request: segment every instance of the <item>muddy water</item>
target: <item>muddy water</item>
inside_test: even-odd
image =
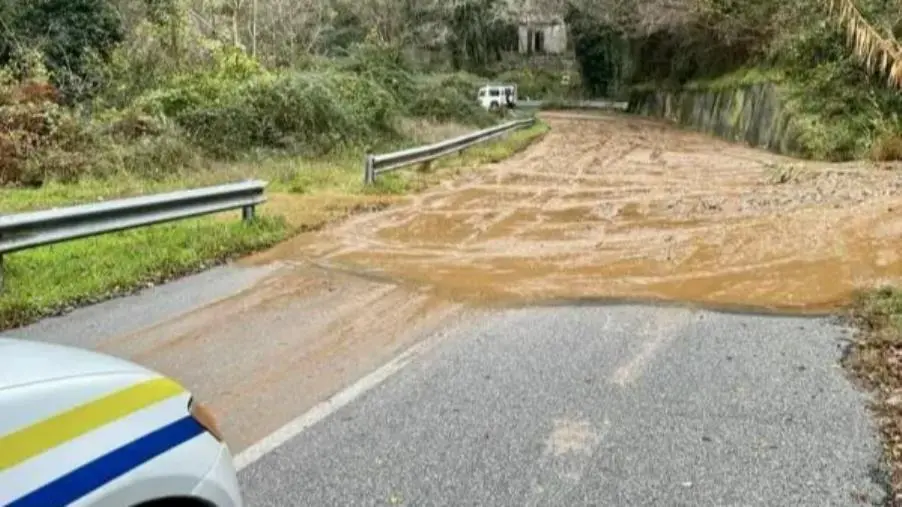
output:
[[[134,333],[113,337],[99,344],[98,350],[135,361],[178,379],[215,412],[232,451],[238,453],[359,378],[387,362],[457,317],[462,306],[420,291],[325,270],[284,265],[250,289]],[[381,320],[379,326],[372,326],[374,314]]]
[[[846,302],[854,289],[902,279],[902,174],[858,165],[808,164],[672,128],[658,121],[615,115],[587,118],[550,114],[551,133],[527,151],[469,179],[418,196],[405,205],[359,218],[322,233],[300,237],[254,260],[315,259],[318,263],[368,270],[431,287],[438,292],[469,300],[515,303],[577,298],[634,298],[759,307],[798,311],[821,311]]]

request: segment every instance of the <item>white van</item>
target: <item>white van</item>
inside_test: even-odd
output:
[[[480,88],[478,92],[478,101],[483,108],[494,111],[503,108],[512,108],[516,107],[517,99],[517,91],[515,85],[487,85]]]

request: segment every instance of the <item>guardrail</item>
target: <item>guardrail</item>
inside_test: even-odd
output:
[[[242,218],[246,221],[252,219],[255,213],[255,207],[265,202],[264,190],[267,183],[263,181],[248,181],[196,189],[179,191],[54,209],[0,216],[0,288],[2,284],[3,255],[14,252],[92,236],[236,209],[242,209]]]
[[[433,160],[450,154],[459,152],[474,145],[479,144],[521,128],[531,126],[535,123],[535,118],[530,118],[512,121],[451,139],[428,145],[384,154],[369,154],[365,156],[364,179],[365,184],[373,184],[377,175],[385,173],[409,166]]]

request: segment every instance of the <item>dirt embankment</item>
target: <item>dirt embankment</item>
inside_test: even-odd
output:
[[[660,299],[728,306],[736,305],[798,311],[821,311],[845,302],[855,288],[898,279],[902,273],[902,174],[858,164],[833,165],[801,162],[678,129],[658,121],[620,115],[593,116],[553,113],[546,116],[553,129],[540,144],[488,171],[418,196],[407,204],[356,219],[322,233],[300,237],[250,261],[314,259],[318,263],[378,273],[430,287],[438,293],[472,301],[511,303],[590,298]]]

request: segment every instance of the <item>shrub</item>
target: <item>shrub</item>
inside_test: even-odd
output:
[[[134,108],[153,116],[163,115],[175,118],[183,113],[202,108],[227,100],[229,96],[235,94],[243,84],[271,76],[257,61],[233,47],[220,47],[213,50],[212,62],[209,68],[174,75],[162,86],[139,96],[134,102]]]
[[[267,71],[255,60],[235,48],[212,46],[203,69],[154,77],[162,83],[140,95],[122,110],[108,107],[130,94],[96,103],[100,110],[90,117],[60,104],[58,91],[44,78],[13,82],[10,72],[0,72],[0,183],[39,185],[47,180],[74,181],[86,174],[101,177],[124,171],[151,178],[165,177],[182,169],[202,166],[209,155],[229,160],[257,150],[284,150],[317,156],[354,148],[390,145],[399,139],[399,117],[406,115],[436,120],[485,125],[495,119],[480,107],[474,97],[482,79],[466,73],[426,76],[413,74],[400,52],[388,47],[361,43],[353,47],[341,62],[312,61],[302,70]]]
[[[426,76],[418,81],[416,97],[412,100],[409,106],[409,113],[413,116],[440,121],[453,121],[478,125],[487,125],[492,123],[495,117],[480,106],[475,96],[481,83],[480,78],[464,73],[456,73],[433,76]]]
[[[897,161],[902,160],[902,137],[898,134],[887,134],[878,138],[871,146],[870,158],[875,161]]]
[[[174,117],[193,139],[217,156],[230,157],[239,152],[256,148],[287,149],[318,155],[325,154],[350,145],[368,141],[368,137],[378,137],[393,134],[397,103],[392,95],[375,83],[360,76],[341,72],[327,72],[286,72],[275,76],[265,75],[249,80],[232,89],[226,90],[203,106],[186,107]]]
[[[356,44],[351,47],[345,57],[329,62],[313,59],[299,69],[268,73],[245,54],[217,53],[213,69],[175,76],[163,87],[144,94],[136,101],[135,109],[147,117],[171,118],[191,140],[216,157],[231,158],[253,150],[286,150],[313,155],[322,155],[353,146],[383,143],[397,138],[396,120],[404,114],[444,121],[449,120],[480,125],[490,123],[491,117],[479,107],[475,97],[480,81],[478,77],[463,73],[434,76],[416,76],[402,53],[393,47],[370,44]]]
[[[424,75],[423,81],[434,83],[435,85],[445,89],[452,89],[461,94],[470,97],[475,101],[476,95],[480,87],[489,83],[486,78],[473,74],[465,72],[456,72],[452,73],[443,73],[428,75]]]
[[[868,156],[872,148],[872,141],[902,130],[896,111],[902,110],[902,98],[897,91],[885,87],[879,78],[870,77],[859,63],[848,57],[839,57],[834,60],[800,70],[794,69],[784,85],[785,106],[791,115],[795,130],[798,135],[797,142],[803,156],[819,159],[836,160],[849,160]]]
[[[496,79],[503,83],[515,83],[518,88],[518,96],[522,99],[526,98],[543,100],[569,96],[579,89],[579,78],[576,72],[570,74],[570,85],[562,85],[563,73],[541,69],[532,69],[526,68],[518,70],[510,70],[499,74]]]
[[[0,184],[11,184],[37,186],[51,179],[66,182],[74,181],[85,175],[103,176],[122,171],[130,171],[154,177],[198,164],[199,158],[195,150],[186,144],[176,126],[158,117],[152,117],[133,109],[122,111],[108,111],[93,120],[75,110],[58,104],[59,94],[54,87],[45,81],[31,80],[15,83],[6,80],[4,85],[0,85]]]
[[[351,46],[346,57],[338,61],[338,68],[343,71],[356,74],[364,78],[372,80],[393,94],[400,104],[405,104],[412,100],[417,92],[415,79],[412,67],[399,48],[368,43],[359,43]]]
[[[46,82],[28,80],[23,82],[0,85],[0,183],[11,184],[40,185],[50,172],[58,172],[66,179],[76,178],[85,168],[84,160],[62,156],[51,157],[50,153],[61,153],[69,150],[80,149],[90,143],[90,136],[85,134],[81,120],[71,111],[61,106],[57,102],[59,95],[55,88]],[[46,168],[37,162],[46,158],[51,162]]]

